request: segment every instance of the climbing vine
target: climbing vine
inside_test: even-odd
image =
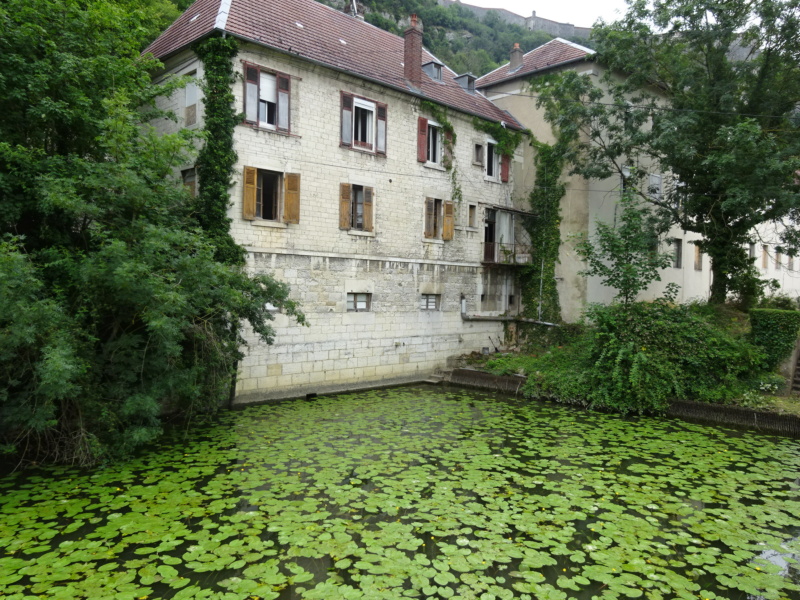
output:
[[[448,117],[447,110],[439,104],[426,100],[422,100],[420,106],[421,109],[431,115],[435,121],[439,124],[444,133],[443,138],[443,144],[445,149],[444,156],[443,165],[450,174],[451,190],[452,199],[460,203],[463,198],[463,192],[460,184],[458,180],[458,170],[455,160],[454,148],[457,137],[454,127]]]
[[[560,241],[560,204],[565,192],[565,185],[560,179],[565,163],[565,156],[563,144],[559,142],[551,145],[534,140],[533,144],[537,151],[535,159],[536,175],[535,185],[529,196],[533,218],[526,220],[525,226],[530,236],[532,261],[522,280],[522,290],[523,302],[527,316],[543,321],[556,322],[561,320],[560,304],[556,287],[555,266],[558,259]]]
[[[199,182],[199,192],[197,200],[197,218],[201,227],[208,232],[216,247],[215,259],[225,263],[239,265],[244,265],[244,249],[235,242],[230,234],[231,219],[226,215],[230,200],[229,192],[233,170],[237,155],[233,147],[234,128],[242,119],[233,109],[234,99],[232,84],[235,80],[232,61],[238,52],[238,44],[234,38],[212,37],[196,43],[193,49],[204,65],[203,99],[205,114],[205,142],[199,153],[196,165]]]
[[[474,116],[473,123],[475,129],[487,134],[495,140],[496,144],[496,152],[503,156],[511,157],[522,140],[524,135],[530,135],[529,130],[522,130],[510,129],[499,123],[484,120]]]

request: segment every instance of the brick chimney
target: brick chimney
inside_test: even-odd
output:
[[[509,71],[514,71],[521,67],[523,62],[523,53],[520,48],[518,43],[515,43],[513,48],[510,54],[510,62]]]
[[[412,14],[410,26],[404,33],[404,76],[415,89],[421,87],[422,77],[422,45],[423,29],[422,22],[416,14]]]

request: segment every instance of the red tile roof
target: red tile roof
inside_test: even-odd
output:
[[[510,71],[510,62],[476,80],[476,87],[485,88],[493,84],[525,76],[535,72],[584,59],[594,54],[593,50],[559,38],[557,38],[523,55],[522,65],[514,71]]]
[[[478,93],[470,94],[454,81],[455,73],[446,67],[442,69],[443,82],[432,81],[425,73],[419,93],[410,87],[404,76],[404,39],[373,26],[363,21],[311,0],[197,0],[170,27],[144,51],[163,59],[217,30],[225,31],[230,35],[312,61],[352,75],[377,82],[495,122],[504,121],[514,128],[522,128],[514,118]],[[437,59],[423,48],[422,64]],[[225,19],[226,5],[229,9]]]

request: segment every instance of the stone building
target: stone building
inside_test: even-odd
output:
[[[244,116],[235,131],[234,148],[238,155],[229,211],[234,239],[246,248],[249,268],[288,282],[309,323],[305,328],[276,313],[276,343],[269,347],[253,339],[240,369],[236,392],[237,403],[421,379],[461,354],[502,344],[507,319],[521,310],[515,280],[518,264],[528,259],[517,208],[512,201],[512,163],[522,158],[499,156],[496,140],[475,127],[476,119],[519,130],[518,121],[475,91],[473,76],[455,74],[422,47],[422,23],[414,17],[404,37],[394,36],[359,19],[310,0],[198,0],[147,49],[165,64],[161,78],[185,74],[202,81],[205,69],[191,49],[192,43],[212,35],[233,36],[241,47],[233,65],[239,81],[233,86],[236,108]],[[165,120],[157,125],[166,131],[176,127],[203,128],[202,86],[192,83],[163,102],[179,116],[178,124]],[[200,185],[190,163],[182,172],[186,185]]]
[[[585,278],[578,273],[586,266],[575,253],[571,240],[575,234],[594,233],[597,222],[614,223],[622,190],[621,178],[596,179],[588,180],[564,173],[562,179],[566,185],[566,192],[561,202],[560,236],[562,243],[556,268],[557,285],[563,318],[568,321],[577,321],[588,303],[612,301],[615,291],[600,283],[599,277]],[[524,54],[519,47],[512,49],[509,62],[478,79],[475,86],[497,105],[512,112],[524,126],[531,130],[535,138],[552,144],[555,140],[551,127],[544,118],[544,108],[537,108],[535,99],[528,87],[528,82],[534,78],[571,69],[599,82],[606,68],[593,59],[594,51],[572,42],[558,38]],[[694,243],[700,235],[673,227],[662,244],[661,251],[673,253],[673,265],[661,273],[662,282],[655,282],[642,296],[643,300],[661,296],[669,282],[681,286],[677,301],[706,300],[709,296],[712,277],[709,260]],[[780,293],[800,298],[800,261],[780,253],[778,249],[779,231],[773,226],[763,225],[758,231],[759,244],[751,244],[749,251],[763,279],[776,279],[780,285]],[[518,172],[515,180],[515,197],[527,197],[535,184],[534,148],[525,146],[523,162],[530,167]],[[661,194],[671,182],[668,174],[656,172],[645,162],[640,162],[639,167],[646,174],[646,182],[651,193]]]

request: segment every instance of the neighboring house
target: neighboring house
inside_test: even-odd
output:
[[[475,117],[519,130],[518,122],[474,90],[474,76],[455,74],[422,48],[422,23],[414,16],[404,38],[395,36],[354,17],[309,0],[198,0],[147,49],[166,65],[162,78],[176,74],[203,77],[203,66],[189,47],[199,39],[220,33],[238,39],[241,49],[234,60],[236,109],[244,115],[233,136],[238,158],[231,195],[232,236],[247,249],[248,267],[288,283],[310,326],[302,327],[278,313],[275,344],[269,347],[253,339],[240,369],[236,392],[237,403],[421,379],[460,355],[502,343],[506,315],[519,313],[519,295],[515,290],[516,262],[525,260],[525,244],[511,200],[510,159],[495,152],[495,141],[472,125]],[[202,91],[191,84],[168,100],[180,123],[165,120],[157,125],[165,131],[178,127],[203,128]],[[427,100],[443,107],[456,136],[455,143],[425,106]],[[186,185],[203,187],[189,164],[183,172]]]
[[[602,285],[599,278],[585,278],[578,274],[585,266],[575,252],[570,238],[576,234],[593,234],[597,222],[614,223],[622,187],[621,178],[590,180],[565,174],[566,192],[561,202],[561,217],[560,232],[562,244],[558,263],[556,267],[557,285],[563,318],[568,321],[577,320],[589,302],[608,302],[614,297],[614,290]],[[527,83],[533,78],[570,69],[599,81],[604,73],[604,67],[592,59],[594,51],[572,42],[557,38],[525,54],[517,47],[511,50],[510,62],[476,80],[476,87],[497,105],[509,111],[542,142],[551,143],[555,141],[551,127],[544,118],[544,109],[536,108],[536,100]],[[662,244],[661,251],[673,253],[673,265],[661,273],[662,281],[654,283],[641,297],[648,299],[659,297],[670,282],[680,285],[678,302],[708,298],[711,281],[710,261],[693,243],[700,235],[673,227]],[[764,226],[758,230],[763,243],[749,249],[763,278],[778,279],[782,287],[781,292],[795,297],[800,295],[800,261],[776,253],[777,233]],[[526,198],[535,185],[534,149],[526,146],[523,164],[531,166],[520,172],[515,172],[515,197]],[[665,174],[654,172],[647,175],[648,188],[654,194],[660,194],[668,182]],[[648,166],[639,165],[646,172]]]

